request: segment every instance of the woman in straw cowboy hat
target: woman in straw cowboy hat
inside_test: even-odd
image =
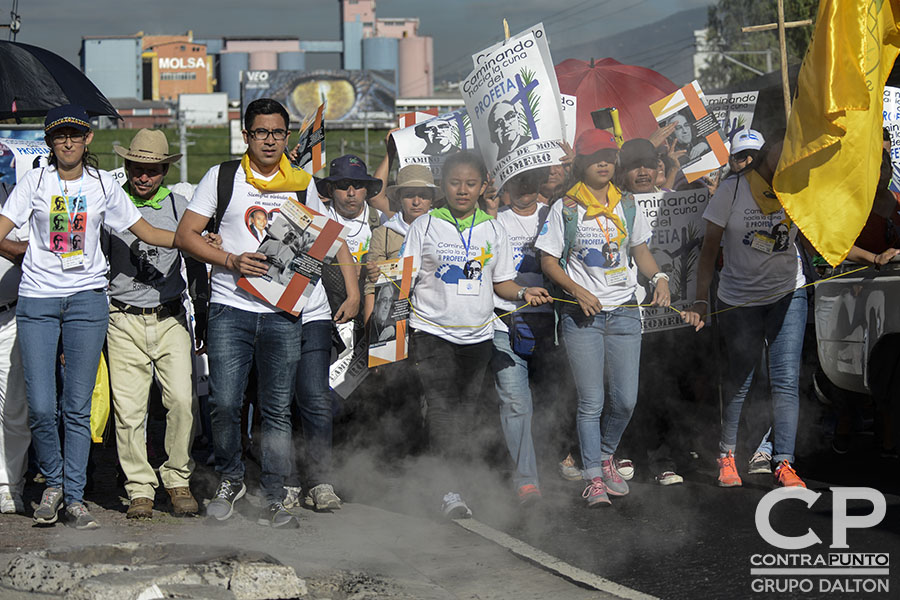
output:
[[[107,281],[107,261],[100,248],[100,231],[103,224],[119,231],[129,230],[147,244],[172,248],[175,233],[152,227],[142,216],[110,174],[99,170],[86,148],[93,139],[88,116],[82,106],[68,105],[50,109],[45,120],[45,140],[51,151],[48,167],[29,171],[11,193],[0,214],[0,239],[5,238],[13,228],[29,224],[31,237],[23,262],[18,304],[16,310],[33,442],[39,466],[48,483],[34,517],[37,524],[54,524],[63,501],[76,528],[87,529],[99,526],[82,502],[90,444],[90,405],[100,354],[108,324]],[[65,384],[58,408],[55,373],[60,339],[65,359],[64,370]],[[59,413],[65,433],[63,447],[57,425]]]
[[[427,213],[442,196],[440,188],[436,186],[430,169],[422,165],[409,165],[399,170],[397,184],[387,187],[386,192],[392,210],[397,211],[384,225],[373,232],[368,255],[368,271],[369,277],[365,287],[365,317],[367,321],[373,312],[375,300],[375,283],[379,275],[378,263],[397,258],[399,254],[410,226],[415,219]]]

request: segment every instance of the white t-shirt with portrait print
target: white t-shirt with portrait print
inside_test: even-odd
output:
[[[550,207],[539,203],[532,215],[519,215],[509,206],[500,208],[496,220],[503,225],[508,234],[513,264],[517,274],[515,278],[516,284],[522,287],[542,287],[544,283],[539,254],[535,246],[536,239],[544,222],[546,221]],[[494,300],[495,307],[504,311],[512,311],[525,303],[524,301],[512,302],[495,295]],[[518,312],[535,312],[552,313],[552,307],[549,303],[535,307],[531,306],[522,309]],[[495,330],[508,333],[508,327],[500,318],[494,321]]]
[[[259,250],[260,242],[253,233],[250,215],[259,210],[266,211],[268,223],[272,221],[286,201],[296,198],[296,192],[262,192],[247,182],[243,168],[239,167],[236,171],[232,196],[218,229],[222,239],[222,249],[235,255]],[[274,313],[280,309],[237,287],[240,274],[215,264],[211,271],[211,302],[223,304],[247,311],[258,313]],[[220,165],[215,165],[204,175],[197,187],[187,209],[204,217],[211,218],[216,214],[217,202],[217,182]],[[271,181],[275,174],[267,177],[253,171],[254,178]]]
[[[348,219],[342,216],[334,209],[333,200],[325,204],[315,188],[311,185],[307,196],[306,205],[311,209],[339,223],[345,227],[343,234],[354,262],[361,262],[368,251],[371,239],[372,232],[368,221],[369,207],[366,203],[360,216],[355,219]],[[303,323],[321,320],[330,320],[332,316],[323,284],[319,281],[303,313]],[[381,214],[379,210],[379,219]]]
[[[122,232],[134,225],[142,216],[111,174],[91,168],[86,169],[78,181],[61,181],[54,166],[30,170],[11,192],[0,214],[7,217],[20,229],[27,223],[29,231],[29,245],[23,260],[19,296],[40,298],[66,297],[82,291],[107,287],[108,264],[100,243],[101,226],[105,224],[116,231]],[[63,269],[63,253],[82,251],[81,265]]]
[[[773,303],[777,298],[768,297],[780,292],[787,293],[806,283],[795,242],[799,230],[787,217],[783,208],[768,215],[763,214],[753,197],[746,177],[734,176],[722,181],[704,211],[703,218],[724,229],[722,244],[724,265],[720,274],[717,297],[729,305],[759,306]]]
[[[642,210],[636,209],[632,232],[620,232],[614,221],[604,216],[587,219],[584,207],[577,205],[578,220],[577,233],[567,263],[566,272],[573,281],[595,295],[603,306],[603,311],[609,311],[629,301],[637,291],[637,266],[629,261],[630,251],[625,250],[648,242],[652,233],[648,220]],[[550,255],[560,257],[563,251],[565,239],[564,230],[563,201],[558,201],[551,207],[549,216],[538,237],[536,248]],[[620,201],[614,210],[623,225],[627,228],[626,217]]]
[[[412,293],[413,310],[409,319],[412,328],[426,332],[456,344],[467,345],[493,339],[494,298],[493,284],[514,279],[516,275],[506,229],[495,219],[484,221],[471,228],[471,243],[468,228],[461,233],[453,223],[426,214],[417,218],[411,225],[400,256],[419,256],[420,263]],[[476,262],[481,270],[472,276]]]

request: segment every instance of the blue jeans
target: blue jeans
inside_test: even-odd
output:
[[[513,478],[514,485],[518,488],[528,484],[538,485],[538,475],[532,433],[533,402],[529,381],[529,361],[511,350],[509,333],[495,330],[493,344],[493,353],[490,364],[495,380],[495,386],[500,402],[500,417],[501,425],[510,455],[516,466]]]
[[[290,470],[291,436],[290,409],[295,375],[301,348],[301,320],[283,312],[271,313],[256,313],[213,302],[210,306],[208,321],[209,401],[216,471],[223,480],[242,481],[245,469],[241,457],[241,411],[250,370],[255,358],[257,373],[257,405],[261,419],[261,472],[260,484],[267,504],[282,501],[284,480]]]
[[[331,359],[333,325],[331,321],[312,321],[303,326],[300,364],[297,370],[294,389],[305,441],[306,455],[306,481],[308,489],[323,483],[332,483],[332,465],[333,425],[332,395],[329,384],[329,370]]]
[[[79,292],[67,297],[47,298],[20,297],[16,309],[17,323],[29,409],[29,422],[38,465],[49,487],[63,488],[66,505],[82,501],[91,442],[90,422],[91,402],[100,356],[108,325],[108,300],[104,289]],[[58,401],[56,379],[57,352],[61,335],[65,360],[63,389]],[[64,439],[61,445],[57,417],[62,419]]]
[[[588,318],[577,308],[563,312],[561,316],[561,326],[567,352],[578,394],[577,425],[585,480],[602,476],[601,462],[612,457],[632,416],[637,400],[641,342],[640,309],[620,307]],[[604,416],[605,378],[609,383],[609,405]]]
[[[793,461],[799,414],[799,380],[802,348],[807,316],[807,292],[801,289],[786,295],[774,303],[762,306],[740,307],[721,313],[719,321],[728,359],[728,373],[726,393],[727,403],[724,409],[721,438],[719,448],[722,453],[735,450],[742,407],[748,392],[765,343],[769,344],[769,376],[773,406],[774,433],[772,437],[774,462]],[[719,310],[730,307],[719,302]]]

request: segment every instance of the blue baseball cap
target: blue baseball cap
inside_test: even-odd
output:
[[[68,127],[84,133],[88,132],[91,128],[89,117],[83,107],[76,105],[71,104],[55,107],[49,110],[45,119],[44,128],[45,134],[50,134],[55,130],[62,127]]]

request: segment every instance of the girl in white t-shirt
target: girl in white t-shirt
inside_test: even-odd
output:
[[[31,238],[23,261],[16,314],[29,408],[29,421],[38,464],[48,483],[34,516],[36,524],[54,524],[62,501],[76,529],[87,529],[99,527],[82,502],[91,437],[90,418],[92,393],[108,320],[107,263],[100,247],[100,231],[103,223],[118,231],[129,230],[147,244],[172,248],[175,233],[157,229],[142,219],[139,212],[111,175],[98,169],[87,147],[93,137],[85,109],[69,104],[49,110],[45,123],[45,140],[51,151],[49,166],[28,172],[17,185],[0,213],[0,240],[14,228],[28,223]],[[56,364],[61,352],[64,384],[57,408]],[[56,415],[61,414],[65,435],[61,446]]]
[[[622,496],[628,493],[628,486],[616,469],[613,456],[632,415],[637,398],[641,340],[640,312],[636,306],[637,268],[655,285],[653,305],[669,305],[668,286],[647,246],[652,231],[641,209],[628,210],[623,204],[634,199],[622,195],[611,182],[616,166],[617,147],[611,135],[602,130],[589,130],[577,138],[573,173],[577,181],[563,199],[552,205],[547,223],[540,232],[536,246],[543,254],[541,261],[543,273],[566,292],[573,301],[560,307],[560,324],[578,393],[577,427],[582,459],[584,479],[588,482],[583,494],[589,507],[610,503],[609,495]],[[574,239],[566,239],[568,216],[576,218],[567,229],[575,228]],[[609,385],[609,403],[605,405],[606,381]],[[560,264],[560,259],[565,254],[565,269]]]
[[[707,222],[698,268],[696,301],[691,310],[683,313],[682,318],[698,330],[703,327],[709,307],[708,292],[720,246],[724,259],[717,292],[718,321],[728,356],[727,391],[719,447],[718,486],[733,487],[742,485],[734,457],[742,406],[751,384],[759,359],[767,345],[774,422],[773,455],[757,452],[751,460],[751,472],[770,472],[774,463],[776,485],[806,487],[792,467],[799,414],[799,378],[802,348],[807,316],[807,300],[804,276],[796,245],[798,230],[788,217],[771,188],[771,180],[781,154],[783,135],[768,139],[750,169],[725,179],[710,200],[703,217]]]
[[[513,281],[516,275],[506,230],[500,224],[478,208],[478,201],[487,185],[486,169],[480,157],[472,152],[463,151],[454,154],[444,162],[442,186],[447,205],[416,219],[410,227],[400,256],[418,256],[420,265],[412,293],[411,335],[409,354],[421,382],[428,408],[427,417],[430,441],[444,468],[440,474],[445,480],[442,513],[449,518],[469,517],[472,513],[458,492],[466,459],[473,452],[472,435],[483,377],[492,353],[494,293],[509,301],[524,300],[536,306],[551,301],[548,292],[540,287],[521,287]]]

